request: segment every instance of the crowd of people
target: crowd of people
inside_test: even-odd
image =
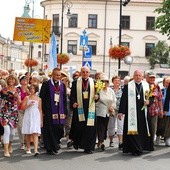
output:
[[[105,73],[97,72],[92,79],[89,67],[83,66],[80,71],[76,71],[72,76],[72,82],[66,72],[55,67],[52,72],[47,76],[41,74],[37,72],[30,73],[28,72],[17,75],[13,71],[5,78],[0,78],[0,141],[4,149],[4,157],[10,157],[13,151],[12,144],[17,131],[21,150],[25,150],[26,154],[31,154],[32,144],[34,149],[34,157],[39,155],[38,147],[43,147],[48,154],[57,155],[58,151],[62,146],[62,138],[66,138],[68,148],[72,147],[76,150],[81,149],[87,154],[92,154],[97,147],[99,151],[104,151],[106,143],[105,140],[109,138],[109,147],[115,147],[113,138],[117,137],[118,141],[118,148],[125,154],[140,155],[144,152],[149,152],[154,151],[155,145],[159,145],[161,141],[164,141],[166,146],[170,146],[170,110],[169,106],[170,100],[170,77],[165,77],[163,81],[163,89],[155,82],[156,76],[151,70],[143,72],[139,69],[134,71],[133,77],[126,76],[123,81],[120,76],[113,76],[110,80]]]

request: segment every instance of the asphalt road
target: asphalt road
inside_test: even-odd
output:
[[[34,155],[29,155],[25,154],[25,151],[19,149],[18,139],[16,139],[13,144],[14,151],[11,157],[7,158],[3,157],[3,150],[1,146],[0,151],[0,169],[7,170],[55,170],[112,170],[170,170],[170,148],[165,146],[164,146],[163,142],[160,146],[155,147],[155,151],[148,153],[146,153],[140,156],[124,155],[117,147],[117,139],[115,138],[115,148],[109,148],[109,143],[108,139],[105,144],[106,144],[106,149],[103,153],[96,149],[93,154],[86,154],[81,150],[76,151],[73,149],[67,149],[65,140],[62,141],[63,145],[59,151],[58,155],[47,155],[44,149],[39,149],[41,154],[37,157],[32,156]]]

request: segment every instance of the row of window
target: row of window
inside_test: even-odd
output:
[[[73,55],[77,55],[77,41],[75,40],[69,40],[68,42],[67,51],[68,53],[72,53]],[[88,17],[88,28],[97,28],[97,15],[95,14],[89,14]],[[59,14],[54,14],[53,17],[53,30],[52,30],[56,35],[59,34],[60,34],[59,25]],[[68,27],[71,28],[77,28],[78,26],[78,15],[76,14],[72,14],[71,18],[68,21]],[[146,17],[146,30],[154,30],[155,28],[155,17]],[[123,29],[130,29],[130,16],[122,16],[122,20],[121,27]],[[89,40],[88,45],[92,47],[92,55],[97,55],[97,42],[95,41],[90,41]],[[151,50],[154,46],[154,43],[146,43],[145,48],[145,56],[149,56],[151,52]],[[129,42],[122,42],[122,45],[130,46]],[[57,44],[59,44],[58,42]],[[58,49],[57,50],[58,52]]]
[[[77,46],[77,41],[75,40],[69,40],[68,43],[67,49],[67,53],[75,55],[77,55],[77,49],[78,51]],[[155,44],[153,43],[146,43],[145,46],[145,56],[149,56],[151,53],[152,48],[154,48]],[[89,40],[88,45],[92,47],[92,53],[93,57],[95,55],[97,55],[97,42],[95,41],[90,41]],[[127,46],[129,47],[130,45],[130,43],[128,42],[122,42],[122,45]],[[38,57],[41,58],[41,53],[39,50],[38,55]],[[60,43],[57,43],[57,52],[59,49],[58,44]]]
[[[88,28],[97,28],[97,24],[98,18],[96,14],[89,14],[88,17]],[[71,28],[77,28],[78,26],[78,14],[72,14],[71,18],[68,21],[68,27]],[[154,30],[155,28],[155,17],[146,17],[146,30]],[[130,16],[122,16],[121,22],[122,20],[121,27],[123,29],[130,29]],[[57,33],[55,32],[59,30],[54,30],[55,29],[59,28],[59,14],[54,14],[53,17],[53,30],[55,33]]]
[[[77,41],[71,40],[68,41],[68,46],[67,51],[68,53],[72,53],[73,55],[77,55]],[[155,44],[153,43],[146,43],[145,46],[145,56],[149,56],[151,53],[152,48],[154,48]],[[97,42],[95,41],[90,41],[89,40],[88,45],[92,47],[92,55],[96,55],[97,53]],[[129,48],[130,44],[129,42],[123,42],[121,44],[124,46],[128,46]]]

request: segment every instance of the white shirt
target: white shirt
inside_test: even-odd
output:
[[[116,108],[116,98],[114,90],[113,90],[109,87],[107,87],[107,90],[102,90],[99,92],[100,98],[98,102],[96,104],[96,115],[102,117],[110,116],[109,115],[109,107],[113,106],[111,107]]]

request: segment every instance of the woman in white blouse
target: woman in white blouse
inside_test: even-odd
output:
[[[109,81],[108,77],[103,74],[100,79],[101,79],[102,82],[105,83],[105,87],[99,92],[99,99],[97,103],[96,104],[97,125],[97,129],[98,143],[98,148],[102,150],[103,152],[105,149],[104,140],[106,140],[107,136],[107,129],[109,118],[110,115],[114,115],[115,111],[114,111],[116,107],[116,99],[114,91],[109,87]]]

